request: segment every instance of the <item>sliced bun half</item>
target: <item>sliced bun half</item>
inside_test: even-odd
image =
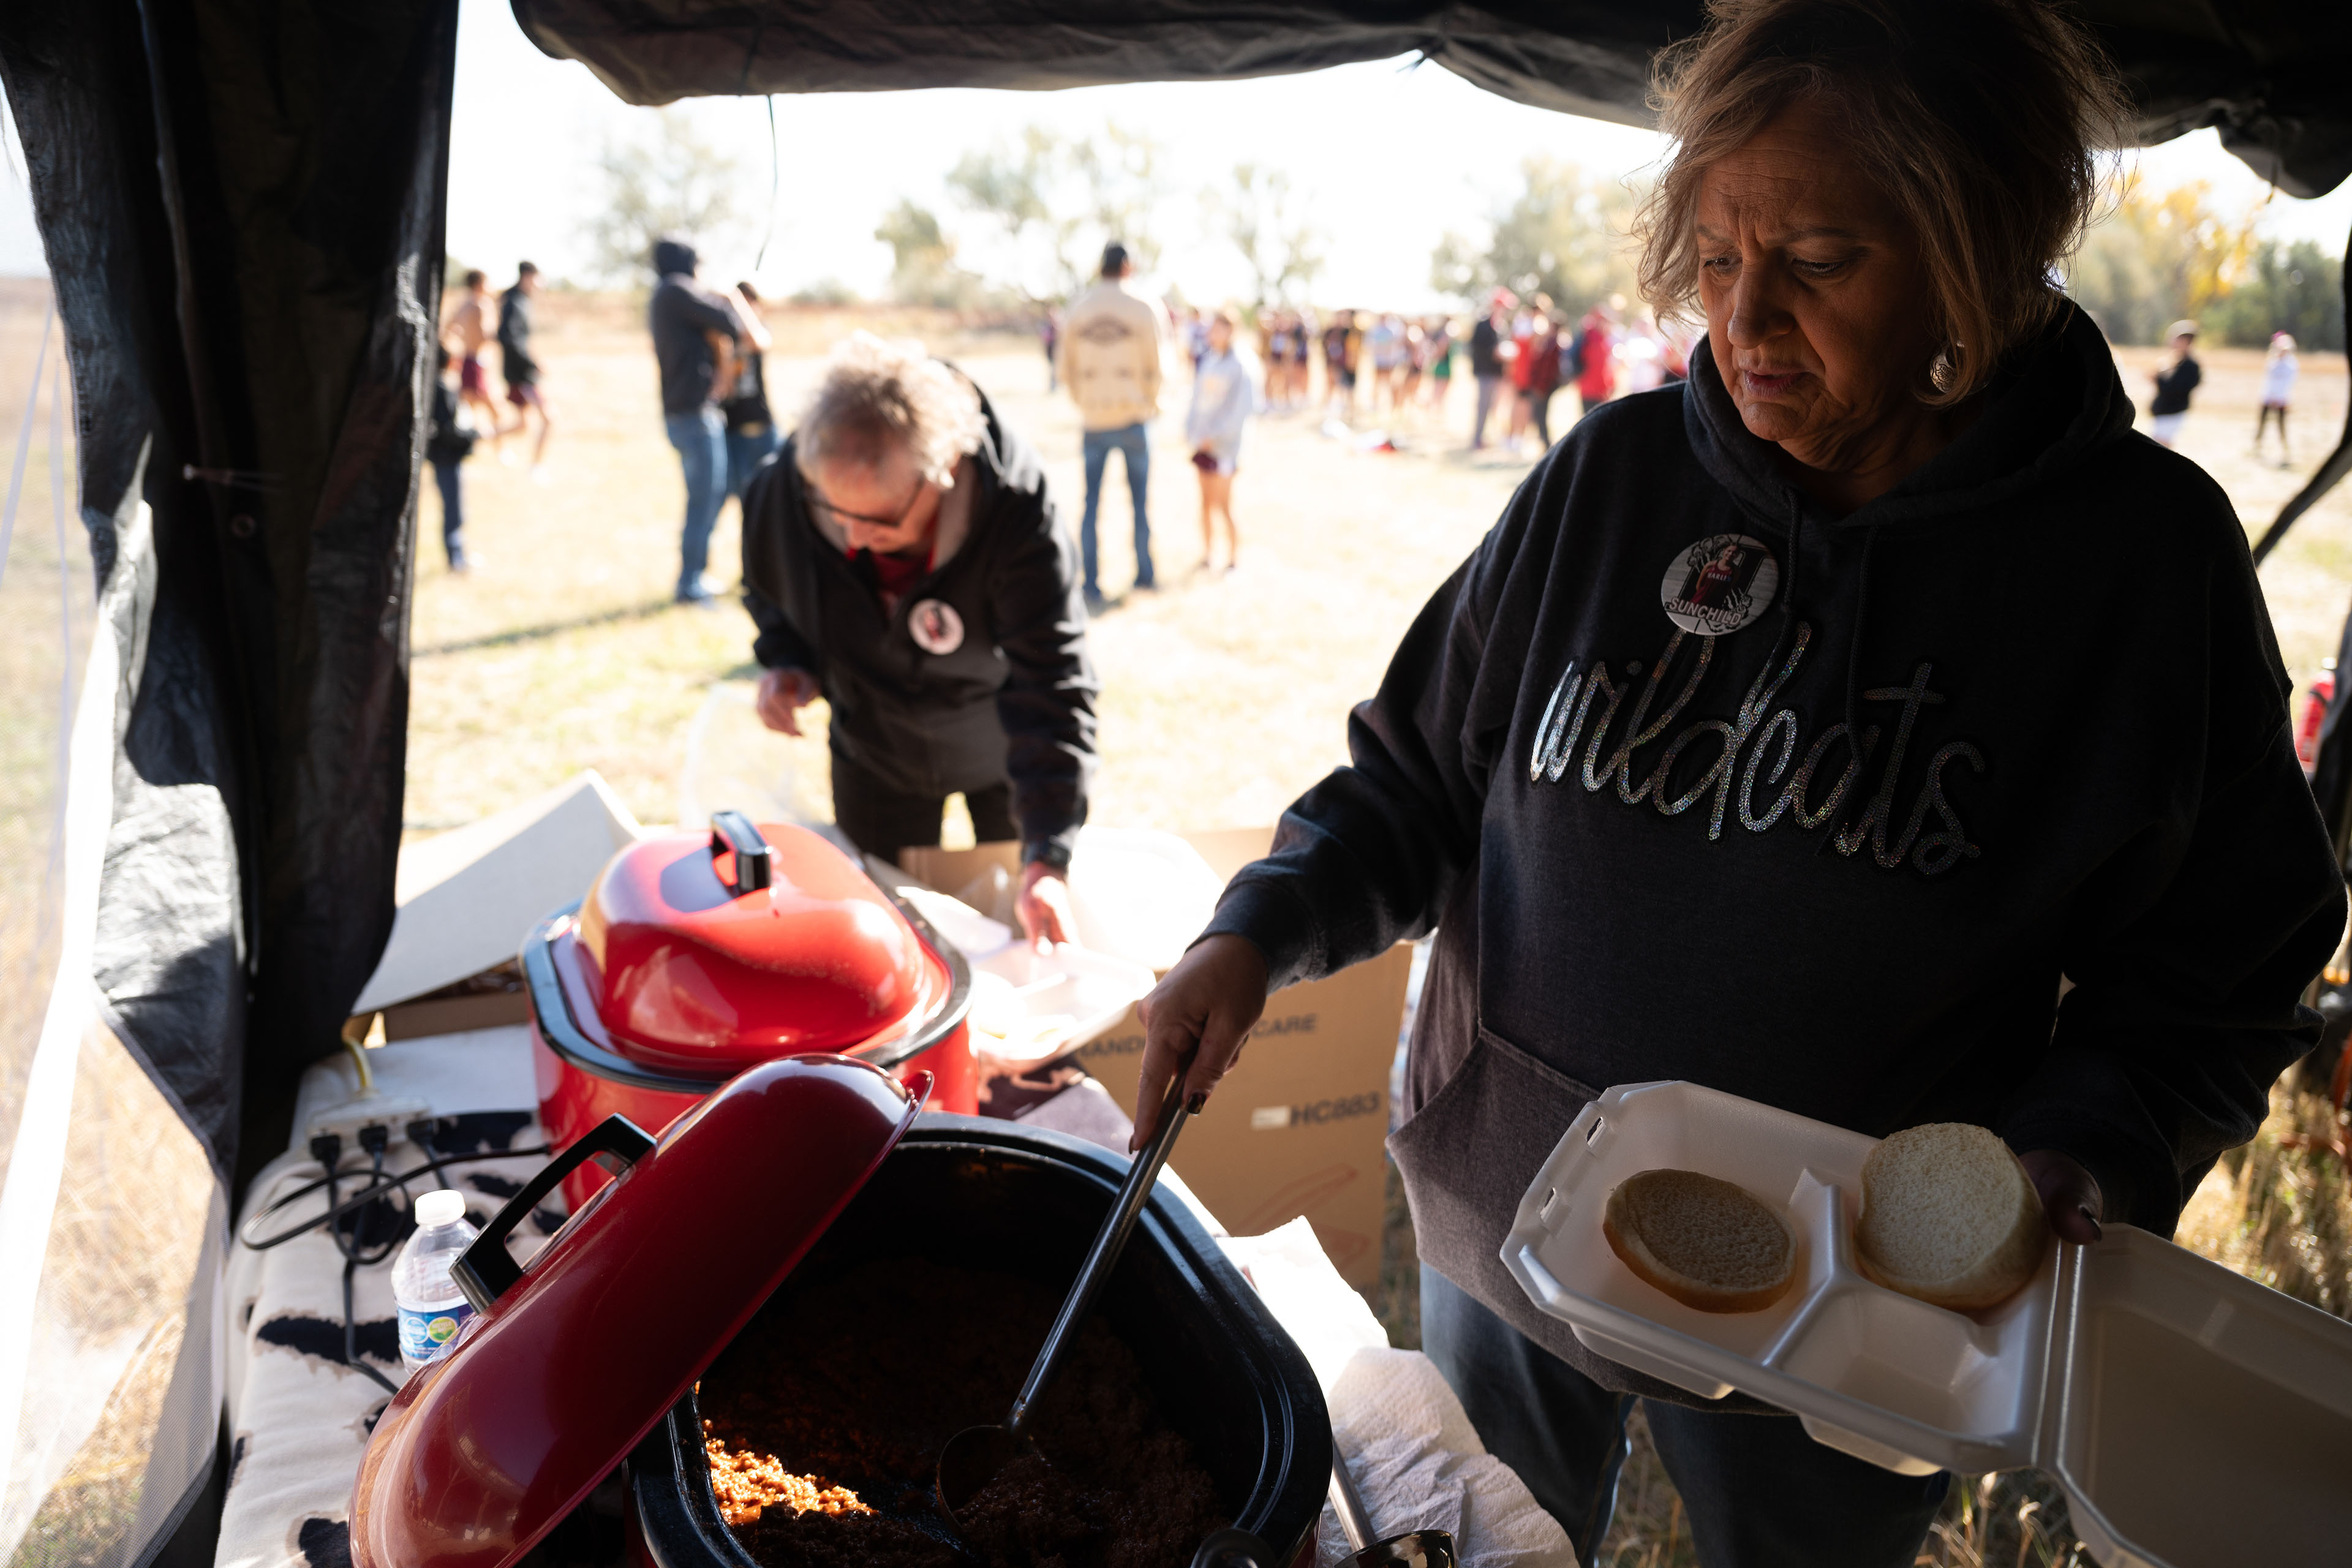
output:
[[[1609,1196],[1603,1218],[1603,1232],[1615,1255],[1639,1278],[1685,1305],[1702,1311],[1726,1313],[1761,1310],[1787,1294],[1795,1279],[1795,1235],[1779,1206],[1766,1203],[1734,1184],[1692,1171],[1664,1168],[1643,1172],[1622,1183]]]
[[[2014,1153],[1990,1130],[1963,1123],[1938,1123],[1911,1128],[1884,1140],[1867,1158],[1862,1173],[1862,1211],[1853,1237],[1857,1265],[1867,1277],[1888,1289],[1954,1310],[1978,1310],[2003,1301],[2033,1278],[2051,1237],[2038,1193]]]

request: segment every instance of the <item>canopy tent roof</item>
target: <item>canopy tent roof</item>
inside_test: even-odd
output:
[[[546,54],[580,60],[626,102],[656,106],[690,96],[879,90],[953,86],[1025,89],[1270,75],[1418,53],[1485,89],[1533,106],[1629,123],[1645,123],[1648,64],[1657,48],[1699,26],[1698,0],[1587,0],[1495,5],[1328,3],[1325,0],[1003,0],[948,7],[923,0],[512,0],[517,20]],[[2087,0],[2073,8],[2095,26],[2132,87],[2143,144],[2212,125],[2246,163],[2293,196],[2322,195],[2352,174],[2352,7],[2338,0],[2288,0],[2222,5],[2209,0]]]

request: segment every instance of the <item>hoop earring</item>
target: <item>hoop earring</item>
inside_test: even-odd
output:
[[[1948,393],[1959,378],[1954,358],[1958,345],[1951,345],[1938,351],[1928,366],[1928,378],[1935,390],[1939,394]]]

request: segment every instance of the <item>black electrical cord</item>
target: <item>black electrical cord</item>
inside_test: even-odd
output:
[[[367,1376],[390,1394],[398,1394],[400,1386],[359,1356],[356,1347],[356,1323],[353,1297],[355,1271],[359,1262],[347,1255],[342,1273],[342,1289],[344,1321],[344,1363]]]
[[[354,1284],[356,1269],[364,1262],[381,1262],[398,1239],[398,1227],[394,1226],[394,1241],[370,1252],[360,1236],[379,1211],[364,1205],[355,1209],[348,1240],[340,1222],[329,1226],[330,1237],[342,1256],[343,1363],[371,1379],[388,1393],[396,1394],[399,1386],[364,1360],[357,1350]],[[342,1212],[338,1201],[341,1148],[340,1136],[330,1133],[313,1139],[310,1151],[326,1171],[330,1219]],[[383,1185],[380,1174],[389,1135],[382,1126],[362,1128],[362,1142],[371,1157],[371,1192]]]
[[[411,1140],[434,1159],[387,1179],[383,1169],[390,1141],[389,1128],[377,1122],[362,1127],[358,1139],[369,1157],[366,1185],[347,1201],[340,1195],[340,1182],[348,1173],[340,1163],[342,1151],[341,1136],[331,1132],[313,1137],[309,1149],[326,1174],[270,1204],[253,1217],[257,1221],[324,1187],[328,1206],[323,1215],[257,1242],[245,1234],[253,1222],[240,1227],[239,1241],[257,1251],[273,1247],[324,1226],[342,1258],[343,1363],[367,1376],[388,1394],[397,1394],[401,1386],[362,1358],[357,1348],[354,1285],[357,1268],[379,1264],[391,1256],[414,1229],[393,1224],[388,1238],[372,1245],[365,1236],[396,1188],[413,1210],[408,1183],[452,1165],[491,1159],[548,1154],[547,1146],[441,1156],[436,1151],[431,1123],[419,1120],[406,1128]],[[348,1215],[352,1222],[347,1234],[342,1222]]]
[[[341,1175],[360,1173],[357,1170],[315,1180],[259,1210],[240,1230],[239,1242],[253,1250],[266,1250],[283,1244],[387,1195],[393,1189],[450,1166],[488,1160],[542,1156],[552,1152],[547,1144],[517,1149],[480,1152],[442,1156],[374,1184],[339,1202],[331,1192],[329,1211],[289,1229],[257,1240],[246,1234],[258,1221],[340,1179]]]

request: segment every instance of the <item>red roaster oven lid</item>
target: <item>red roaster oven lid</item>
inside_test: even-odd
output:
[[[950,980],[911,926],[855,861],[820,836],[798,826],[763,823],[755,829],[734,813],[720,813],[712,833],[655,835],[621,850],[597,876],[578,918],[576,957],[581,984],[619,1055],[646,1066],[716,1079],[787,1053],[850,1052],[918,1024],[946,996]]]
[[[468,1321],[448,1353],[411,1378],[383,1413],[362,1459],[351,1509],[351,1552],[355,1568],[505,1568],[518,1560],[645,1436],[738,1333],[866,1182],[914,1120],[929,1084],[909,1089],[870,1064],[838,1057],[803,1057],[771,1062],[740,1076],[675,1122],[656,1145],[587,1205],[500,1297]]]

